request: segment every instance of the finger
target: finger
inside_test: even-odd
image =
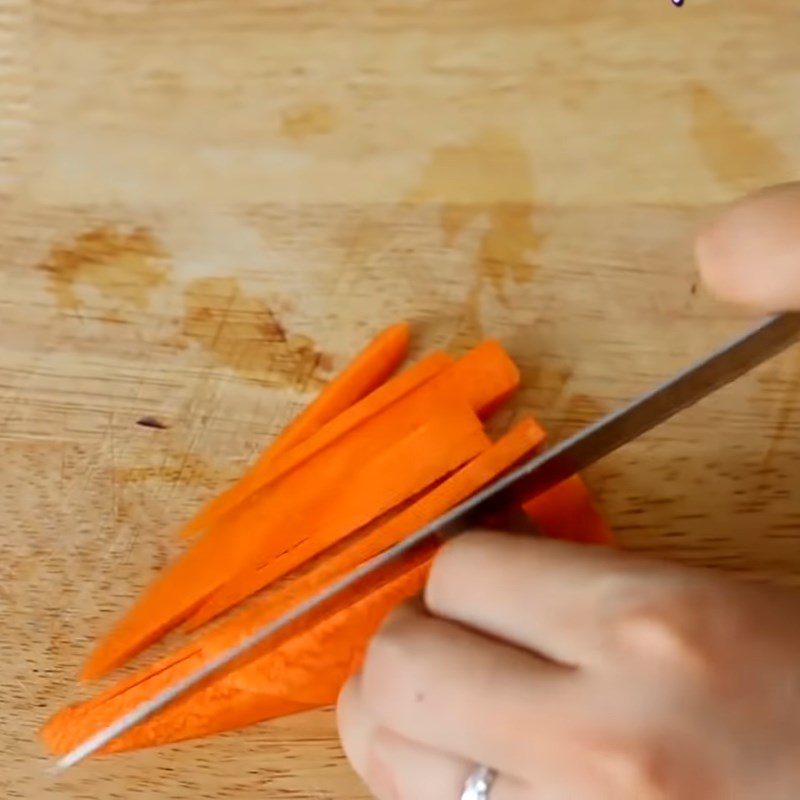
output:
[[[632,559],[602,548],[591,548],[533,538],[483,532],[463,535],[449,542],[441,551],[434,562],[426,589],[425,602],[432,613],[450,619],[537,652],[545,657],[564,664],[579,665],[588,664],[607,649],[608,612],[614,603],[606,601],[613,587],[621,584],[614,579],[631,570]]]
[[[487,638],[446,621],[431,617],[413,605],[396,610],[370,645],[362,674],[363,699],[377,724],[434,749],[448,752],[469,762],[490,764],[509,775],[524,774],[531,747],[552,736],[554,723],[564,728],[563,708],[577,705],[569,702],[574,671],[548,663],[525,651]]]
[[[374,718],[360,696],[360,680],[356,677],[344,690],[339,702],[339,723],[343,746],[352,766],[379,800],[440,800],[444,798],[459,799],[467,778],[474,766],[467,761],[426,747],[378,726]],[[524,800],[523,786],[516,780],[498,777],[492,786],[492,800]]]
[[[466,781],[475,768],[475,764],[424,746],[380,727],[374,734],[369,752],[367,771],[376,770],[381,774],[390,776],[390,790],[393,794],[378,795],[379,800],[458,800],[464,793]],[[492,783],[490,792],[491,800],[528,800],[532,796],[523,783],[502,774],[497,774]]]
[[[458,800],[474,763],[462,758],[427,747],[380,726],[362,696],[362,681],[357,677],[348,683],[339,700],[339,729],[345,751],[354,769],[377,798],[397,800],[439,800],[444,797]],[[599,785],[606,785],[603,776],[592,770],[581,757],[574,736],[569,736],[569,746],[561,745],[552,730],[547,745],[535,753],[532,745],[527,753],[525,780],[505,773],[499,773],[492,787],[491,800],[522,800],[533,797],[545,800],[595,800]],[[516,736],[527,736],[530,726],[524,731],[517,731]]]
[[[377,723],[374,717],[364,703],[361,695],[360,682],[360,676],[356,676],[347,682],[341,692],[337,704],[337,725],[343,750],[348,759],[359,774],[363,779],[370,740]]]
[[[766,310],[800,308],[800,182],[758,192],[732,205],[698,236],[696,247],[696,256],[703,278],[710,288],[722,298],[737,303]]]

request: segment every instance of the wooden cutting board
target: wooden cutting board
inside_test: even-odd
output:
[[[73,679],[90,643],[178,548],[172,531],[203,500],[233,480],[265,442],[379,327],[403,317],[415,323],[417,353],[438,345],[461,351],[483,336],[498,336],[519,360],[526,379],[518,407],[536,411],[556,437],[565,434],[695,358],[745,323],[698,287],[691,256],[692,232],[712,207],[754,187],[800,174],[800,14],[795,0],[687,0],[682,9],[665,0],[293,0],[3,0],[0,4],[0,507],[0,751],[0,794],[6,798],[263,798],[365,798],[339,751],[331,712],[308,715],[193,744],[94,762],[52,784],[34,732],[50,712],[80,694]],[[588,477],[626,545],[676,559],[791,580],[800,576],[800,351],[794,350],[600,465]]]

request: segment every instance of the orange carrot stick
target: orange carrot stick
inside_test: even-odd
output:
[[[410,395],[419,393],[424,396],[444,390],[456,397],[464,397],[481,417],[487,417],[503,403],[519,386],[519,373],[515,364],[498,342],[486,341],[455,362],[443,353],[435,353],[402,374],[397,376],[354,405],[287,452],[270,459],[264,468],[253,470],[229,490],[208,505],[186,528],[183,535],[187,537],[218,522],[252,493],[276,480],[375,415],[382,413]]]
[[[350,475],[430,418],[435,411],[465,398],[481,414],[508,396],[518,386],[519,374],[505,351],[491,341],[475,349],[450,368],[441,369],[448,359],[442,353],[387,383],[340,415],[307,439],[274,460],[264,476],[255,481],[244,480],[236,489],[242,500],[220,518],[216,510],[217,524],[147,590],[131,611],[94,650],[81,675],[86,679],[98,678],[145,648],[193,614],[220,586],[284,550],[292,550],[327,509],[335,508],[343,476]],[[344,517],[337,518],[322,541],[331,542],[346,535],[388,509],[384,500],[367,489],[362,513],[352,527],[344,527]],[[376,509],[372,517],[366,515],[369,508]]]
[[[385,329],[333,380],[324,388],[320,394],[274,441],[257,462],[257,468],[261,468],[277,456],[307,438],[325,424],[384,383],[395,371],[406,357],[410,338],[410,325],[402,321]]]
[[[307,462],[302,470],[294,470],[247,501],[222,528],[212,529],[150,587],[121,622],[97,645],[83,671],[85,680],[97,677],[120,665],[188,617],[215,590],[253,564],[263,564],[287,551],[279,563],[288,570],[300,564],[299,557],[313,554],[369,522],[477,454],[489,444],[475,413],[440,391],[412,396],[409,402],[390,407],[390,412],[373,418]],[[388,452],[395,452],[396,462],[386,461]],[[425,441],[437,437],[428,450]]]
[[[410,338],[410,326],[403,322],[386,328],[335,378],[324,388],[320,394],[267,448],[247,474],[254,476],[264,472],[269,464],[278,456],[306,439],[328,422],[383,384],[399,366],[406,357]],[[218,508],[237,499],[238,495],[234,487],[218,497],[203,513],[211,511],[212,507]],[[198,532],[200,525],[190,523],[181,534],[186,538]]]
[[[543,432],[532,419],[524,419],[489,448],[422,497],[339,552],[319,562],[308,572],[296,579],[277,588],[244,609],[219,626],[151,665],[120,681],[108,690],[80,706],[84,714],[93,713],[93,708],[109,703],[115,697],[124,695],[128,705],[114,707],[120,712],[151,696],[196,670],[210,658],[254,632],[258,628],[309,597],[360,564],[404,538],[415,530],[471,495],[514,464],[542,442]],[[341,602],[352,602],[352,595]]]
[[[235,485],[206,505],[187,525],[181,535],[188,538],[201,530],[212,526],[255,491],[278,479],[345,435],[414,391],[454,363],[452,358],[441,352],[434,352],[408,370],[392,379],[324,425],[301,442],[296,442],[292,448],[267,458],[271,448],[265,455],[265,462],[256,466]]]
[[[263,552],[261,564],[252,564],[213,593],[187,620],[184,630],[194,630],[309,560],[336,542],[340,537],[334,535],[344,520],[355,519],[364,505],[364,493],[369,492],[382,499],[387,511],[426,488],[483,451],[492,450],[488,439],[471,411],[460,410],[454,405],[393,447],[389,448],[360,472],[352,473],[337,489],[336,502],[331,504],[316,521],[316,532],[291,546],[283,545],[271,552]],[[240,518],[235,524],[246,526],[256,524],[257,507],[253,506],[253,522]],[[409,510],[418,508],[418,502],[404,512],[400,512],[400,518],[419,519]],[[454,496],[456,489],[443,492],[440,486],[436,495]],[[365,524],[379,516],[374,513]],[[351,531],[356,529],[355,524],[347,526]],[[473,470],[470,475],[484,474]],[[504,453],[511,448],[501,448]]]
[[[357,598],[239,668],[212,679],[203,687],[180,698],[161,712],[113,742],[106,753],[152,746],[199,737],[333,702],[344,681],[359,667],[369,640],[392,608],[421,590],[429,568],[431,552],[427,551],[408,564],[398,565],[369,590],[362,590]],[[179,660],[169,669],[109,690],[98,697],[58,712],[43,728],[41,735],[49,750],[57,754],[64,753],[109,723],[195,668],[197,664]]]
[[[272,592],[213,630],[152,665],[119,682],[113,687],[80,707],[87,713],[119,696],[125,696],[127,705],[110,707],[108,714],[120,713],[198,669],[206,660],[305,599],[364,561],[390,546],[469,496],[507,469],[541,442],[544,433],[533,420],[525,419],[497,442],[420,499],[335,555],[322,561],[306,574]]]
[[[534,420],[528,418],[521,421],[498,441],[426,494],[340,551],[327,557],[305,574],[269,594],[256,605],[233,618],[224,629],[253,630],[269,618],[273,618],[310,596],[365,561],[401,540],[473,494],[539,445],[544,440],[544,433]],[[186,623],[185,630],[193,630],[236,602],[237,598],[250,594],[267,585],[274,575],[269,572],[267,581],[263,570],[253,570],[247,576],[238,578],[231,588],[226,586],[213,595]],[[220,636],[219,629],[210,636]]]
[[[450,369],[443,372],[436,380],[448,386],[449,390],[467,399],[477,413],[484,419],[490,416],[519,388],[520,374],[516,365],[502,346],[497,341],[487,340],[470,351],[457,361]]]
[[[102,751],[102,755],[156,746],[198,738],[255,724],[264,720],[286,716],[307,710],[310,706],[285,697],[270,697],[262,692],[253,692],[230,685],[214,683],[196,694],[179,701],[156,717],[149,720],[112,742]],[[120,695],[117,701],[91,707],[78,706],[65,708],[48,721],[39,734],[49,752],[55,755],[66,753],[90,735],[152,695],[132,692]]]
[[[569,541],[609,545],[614,543],[614,538],[610,529],[596,508],[589,492],[583,481],[577,474],[546,492],[523,503],[523,510],[545,536]]]

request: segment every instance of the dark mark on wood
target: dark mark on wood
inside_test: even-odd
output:
[[[167,429],[168,425],[160,420],[152,416],[145,416],[137,420],[136,424],[142,427],[161,430]]]

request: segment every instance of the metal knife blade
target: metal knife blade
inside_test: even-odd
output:
[[[478,510],[512,498],[522,484],[526,493],[542,492],[586,467],[742,375],[790,345],[800,337],[800,312],[787,312],[770,318],[671,379],[546,451],[526,461],[400,543],[368,561],[315,596],[300,604],[217,656],[197,671],[137,707],[86,740],[56,762],[53,771],[57,773],[74,766],[128,730],[152,716],[164,707],[254,648],[372,574],[436,536],[447,537],[463,531]]]

